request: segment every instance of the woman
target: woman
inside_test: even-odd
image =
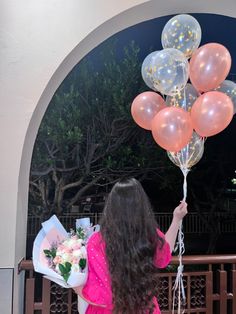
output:
[[[86,314],[108,314],[112,313],[119,314],[135,314],[148,313],[159,314],[160,312],[156,297],[158,294],[158,269],[164,268],[169,264],[171,257],[171,252],[174,247],[180,221],[187,214],[187,205],[184,201],[174,210],[172,222],[165,236],[158,228],[148,198],[141,185],[137,180],[132,178],[116,183],[109,194],[104,210],[101,222],[101,230],[93,235],[89,240],[87,249],[88,253],[88,268],[89,270],[87,284],[82,288],[75,289],[89,304]]]

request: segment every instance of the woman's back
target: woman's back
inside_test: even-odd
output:
[[[105,305],[105,307],[94,306],[90,305],[86,313],[89,314],[95,313],[108,314],[112,313],[113,307],[113,299],[111,283],[111,279],[106,254],[106,246],[104,241],[100,232],[96,232],[89,240],[87,249],[88,253],[88,265],[89,269],[88,278],[87,282],[83,290],[83,294],[85,298],[99,305]],[[155,267],[162,268],[166,267],[169,263],[171,256],[170,249],[168,243],[164,239],[164,235],[158,229],[157,236],[161,237],[164,241],[162,246],[157,249],[154,258],[153,262]],[[156,299],[153,299],[154,309],[153,313],[157,314],[160,313],[158,305]],[[126,278],[127,274],[124,273],[121,279],[124,283],[125,287]]]
[[[149,200],[140,183],[134,179],[126,179],[115,184],[108,196],[103,213],[101,221],[101,230],[90,238],[88,245],[88,280],[83,290],[83,294],[90,304],[86,313],[88,314],[97,313],[106,314],[110,313],[117,314],[156,314],[160,313],[156,298],[158,294],[158,268],[163,268],[167,266],[171,257],[171,251],[174,247],[180,222],[187,213],[187,203],[181,202],[179,206],[175,208],[172,222],[165,236],[158,230],[157,225]]]

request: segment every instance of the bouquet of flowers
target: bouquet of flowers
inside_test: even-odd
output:
[[[35,239],[33,247],[33,263],[35,271],[43,274],[48,279],[56,283],[65,288],[71,288],[81,286],[85,284],[87,279],[87,259],[86,244],[92,233],[98,230],[99,226],[92,227],[89,218],[77,219],[76,222],[76,230],[71,230],[68,234],[56,216],[54,214],[50,219],[42,223],[42,228]],[[79,308],[80,308],[79,313],[84,313],[87,305],[81,298],[78,298]]]
[[[52,269],[62,276],[67,283],[71,274],[80,273],[84,273],[86,265],[86,259],[85,238],[85,234],[84,229],[80,228],[75,231],[71,230],[69,234],[69,237],[58,244],[53,243],[49,249],[44,249],[43,251],[46,257],[48,258],[49,266]]]

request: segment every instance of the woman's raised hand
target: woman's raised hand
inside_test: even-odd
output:
[[[179,206],[176,207],[173,213],[173,217],[176,222],[180,222],[185,216],[188,213],[187,208],[187,203],[185,201],[181,201]]]

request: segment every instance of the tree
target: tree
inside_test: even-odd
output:
[[[130,114],[130,105],[134,97],[140,92],[146,89],[140,75],[139,48],[132,42],[129,47],[125,47],[123,54],[116,54],[116,43],[109,42],[104,45],[96,59],[88,56],[83,59],[66,78],[55,94],[42,121],[35,144],[32,160],[30,176],[30,209],[34,214],[45,215],[53,213],[59,214],[65,211],[69,211],[72,205],[77,204],[86,193],[95,193],[95,189],[103,191],[105,186],[109,186],[122,177],[135,176],[142,179],[162,175],[166,160],[163,156],[163,152],[154,142],[150,134],[135,125]],[[163,185],[165,180],[163,176]]]

